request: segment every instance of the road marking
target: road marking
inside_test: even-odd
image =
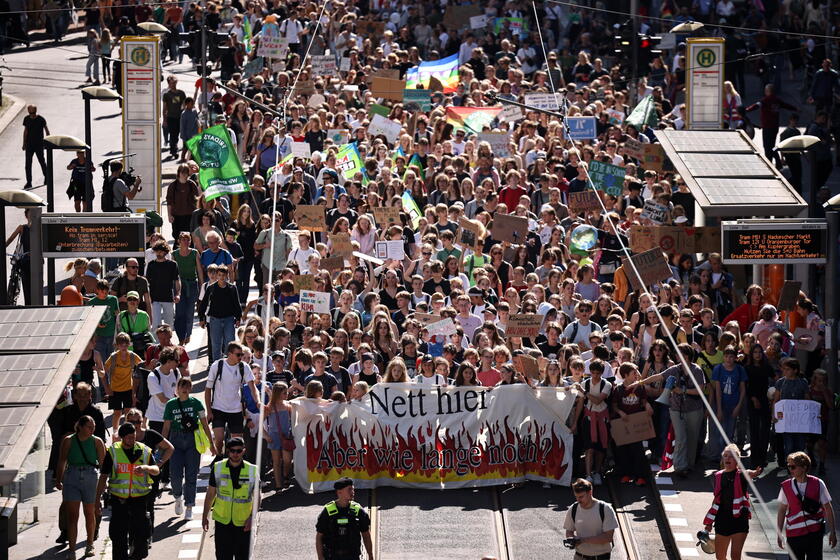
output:
[[[186,533],[182,535],[182,541],[181,539],[182,544],[189,544],[200,543],[202,535],[199,533]]]
[[[699,554],[696,548],[684,548],[680,547],[678,549],[680,556],[684,558],[687,557],[699,557]]]
[[[678,497],[679,493],[679,491],[670,489],[661,489],[659,490],[661,497],[666,498],[674,498]]]
[[[656,484],[658,485],[662,485],[673,486],[673,481],[671,477],[665,476],[659,476],[657,477],[656,478]]]
[[[677,518],[669,517],[668,520],[669,524],[672,526],[687,527],[688,525],[687,519],[683,518]]]
[[[184,526],[188,529],[201,529],[202,527],[202,521],[199,519],[195,520],[191,520]]]
[[[199,550],[198,549],[190,550],[185,550],[183,549],[179,551],[178,558],[197,558]]]
[[[690,533],[674,532],[673,535],[675,541],[684,542],[694,542],[694,537]]]
[[[682,506],[678,503],[664,503],[663,505],[666,512],[682,512],[683,510]]]
[[[650,470],[653,472],[658,472],[662,469],[661,468],[658,464],[653,464],[650,466]]]

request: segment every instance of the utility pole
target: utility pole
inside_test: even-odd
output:
[[[630,85],[630,98],[633,104],[636,102],[637,91],[638,69],[639,62],[638,58],[639,44],[639,33],[640,29],[638,16],[639,8],[639,0],[631,0],[630,5],[630,11],[632,19],[632,36],[631,40],[632,62],[632,69]]]
[[[202,86],[201,115],[202,129],[210,127],[209,120],[209,106],[207,100],[207,79],[210,73],[207,67],[208,62],[207,57],[207,33],[206,22],[202,22],[201,31],[201,71],[200,71]]]

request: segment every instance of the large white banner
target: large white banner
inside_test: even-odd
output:
[[[574,403],[575,392],[554,388],[532,388],[523,384],[488,389],[481,387],[428,387],[411,384],[380,384],[374,385],[364,400],[345,403],[313,399],[297,399],[291,402],[294,408],[293,433],[296,446],[294,457],[296,479],[303,490],[309,492],[332,491],[334,481],[345,476],[352,478],[357,488],[388,486],[443,489],[498,485],[527,480],[537,480],[559,485],[570,486],[572,439],[566,420]]]

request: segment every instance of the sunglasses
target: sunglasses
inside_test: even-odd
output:
[[[244,449],[242,448],[231,448],[227,451],[231,454],[240,454],[244,452]]]
[[[243,353],[241,352],[237,353],[232,353],[232,355],[238,357],[242,357],[243,355]]]
[[[139,269],[139,265],[127,265],[126,268],[129,269]]]

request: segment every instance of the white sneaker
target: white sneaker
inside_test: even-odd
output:
[[[602,485],[603,481],[601,475],[598,473],[594,473],[592,476],[592,481],[594,485]]]
[[[188,521],[192,519],[193,515],[193,509],[191,506],[187,506],[184,515],[184,519]]]
[[[182,497],[176,497],[175,500],[175,514],[179,516],[183,514],[184,512],[184,508],[183,501]]]

